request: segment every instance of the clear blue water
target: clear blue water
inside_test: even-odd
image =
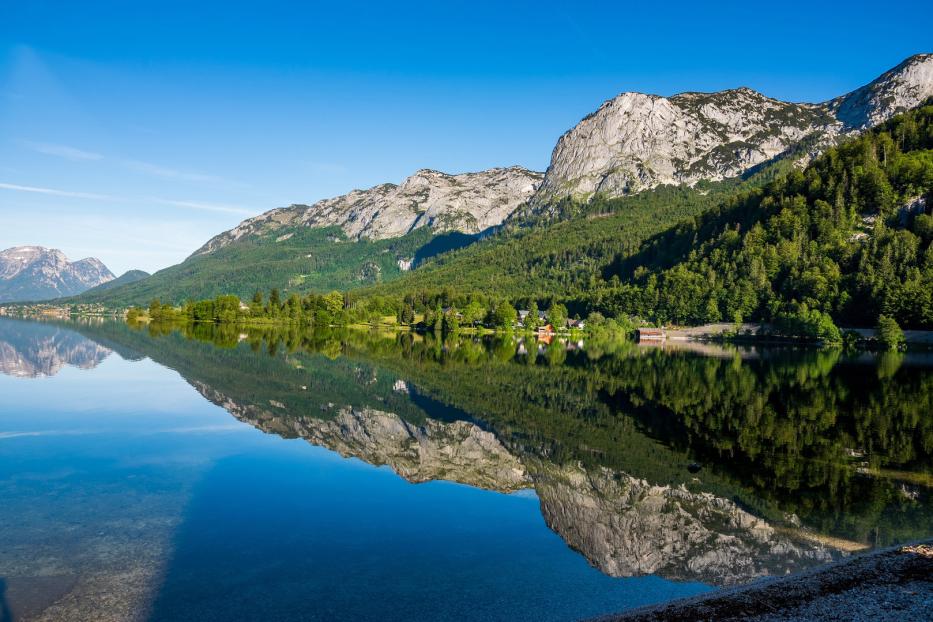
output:
[[[27,619],[42,612],[66,620],[92,615],[172,620],[573,620],[710,590],[700,581],[674,581],[654,576],[615,578],[603,573],[547,526],[533,490],[505,493],[444,481],[410,483],[385,466],[375,466],[305,442],[259,431],[203,397],[180,373],[139,355],[105,351],[97,358],[73,354],[74,347],[95,348],[94,342],[64,329],[0,319],[0,341],[16,346],[2,351],[8,375],[0,375],[0,576],[4,622]],[[72,363],[39,373],[31,361],[14,361],[14,354],[40,358],[43,342]],[[266,356],[242,348],[245,356]]]

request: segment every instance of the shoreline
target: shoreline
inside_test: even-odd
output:
[[[743,323],[738,325],[719,322],[695,326],[672,326],[663,329],[665,341],[678,342],[722,342],[738,344],[769,345],[791,344],[802,345],[819,345],[814,341],[780,334],[768,323]],[[877,340],[877,329],[873,328],[846,327],[840,326],[839,330],[843,333],[851,333],[857,336],[860,350],[873,350]],[[923,348],[933,348],[933,331],[914,329],[903,329],[905,345]]]
[[[933,605],[933,539],[910,545],[902,545],[859,555],[786,577],[762,579],[746,585],[722,590],[703,595],[640,608],[626,612],[593,618],[589,622],[667,622],[691,620],[741,621],[762,622],[821,620],[885,620],[909,622],[927,620]]]
[[[835,344],[827,346],[818,340],[779,334],[769,324],[757,323],[730,324],[721,322],[694,326],[673,326],[657,329],[663,333],[662,338],[640,338],[637,331],[655,327],[641,326],[621,338],[642,346],[661,347],[666,345],[709,344],[760,347],[797,347],[818,349],[826,347],[843,347],[864,353],[881,353],[889,351],[878,346],[876,328],[839,327],[841,331],[855,335],[857,341],[846,346]],[[462,326],[456,334],[462,336],[505,336],[553,339],[581,339],[594,338],[587,329],[562,329],[544,333],[517,327],[507,329],[484,326]],[[254,328],[299,327],[313,329],[314,325],[282,319],[251,319],[243,318],[233,321],[175,319],[163,322],[153,321],[145,315],[132,322],[139,325],[159,324],[170,325],[192,324]],[[0,317],[28,320],[110,319],[129,322],[123,314],[109,312],[87,313],[11,313],[8,307],[0,306]],[[375,330],[400,333],[429,334],[432,330],[417,324],[351,322],[346,324],[328,324],[327,329]],[[903,329],[904,345],[893,352],[933,352],[933,330]]]

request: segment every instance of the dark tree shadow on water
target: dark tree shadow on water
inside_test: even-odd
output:
[[[0,576],[0,622],[13,622],[13,615],[6,596],[7,586],[5,579]]]

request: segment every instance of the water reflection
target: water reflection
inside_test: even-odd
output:
[[[10,328],[0,332],[0,373],[11,376],[27,378],[48,377],[56,375],[67,365],[83,369],[93,369],[111,354],[111,350],[91,340],[82,337],[72,331],[52,325],[40,324],[34,326],[30,322],[30,328],[25,330]],[[12,327],[23,322],[19,320],[5,319],[3,324]]]
[[[327,334],[208,326],[131,328],[115,323],[74,328],[97,342],[143,354],[179,372],[202,396],[258,429],[287,438],[298,438],[374,465],[386,465],[409,482],[448,480],[503,493],[533,487],[547,525],[602,572],[615,577],[655,574],[668,578],[727,585],[762,576],[796,571],[855,550],[929,536],[933,529],[930,499],[933,446],[933,374],[923,356],[848,357],[838,351],[726,349],[709,346],[647,350],[624,342],[539,344],[510,339],[438,341],[429,337],[347,331]],[[17,341],[4,333],[5,344]]]

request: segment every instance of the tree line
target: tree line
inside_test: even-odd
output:
[[[147,308],[133,307],[127,311],[126,320],[133,323],[143,320],[156,323],[275,324],[327,327],[355,324],[394,324],[445,335],[456,334],[467,328],[481,328],[511,331],[517,329],[534,330],[541,326],[550,325],[556,329],[565,329],[570,318],[567,306],[553,300],[542,310],[535,299],[521,301],[524,318],[512,301],[477,295],[465,296],[455,295],[447,290],[436,293],[407,294],[399,300],[392,297],[372,296],[358,296],[338,291],[321,294],[291,294],[284,298],[276,287],[266,297],[262,292],[256,291],[247,304],[234,295],[222,295],[214,298],[187,302],[179,307],[154,299]],[[606,320],[597,314],[593,318],[598,323],[606,324]]]

